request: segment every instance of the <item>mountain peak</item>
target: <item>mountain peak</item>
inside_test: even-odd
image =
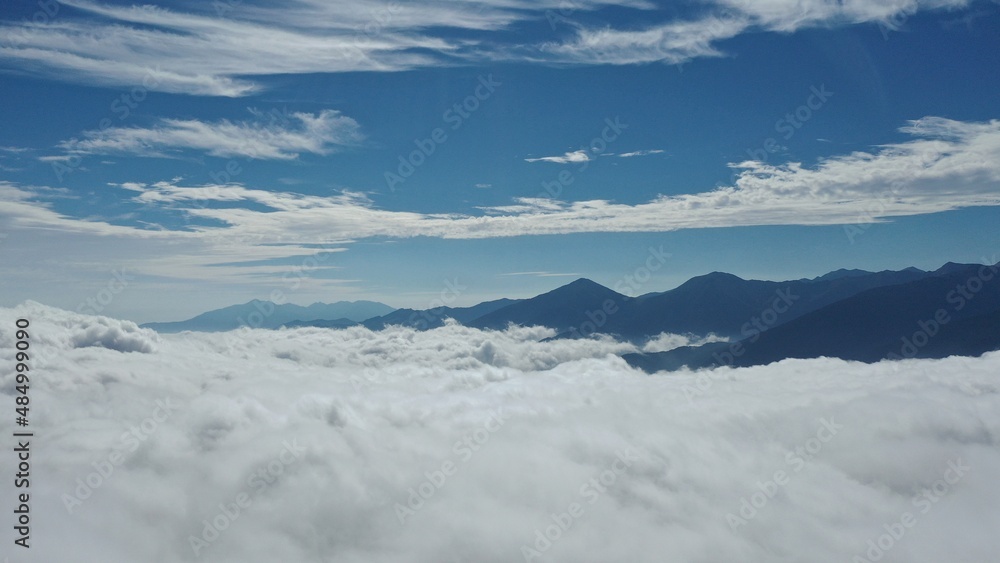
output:
[[[938,275],[947,275],[958,272],[964,271],[968,269],[976,267],[976,265],[970,264],[964,264],[953,262],[948,262],[938,269],[931,273]]]
[[[722,283],[744,282],[745,280],[733,274],[717,271],[713,271],[713,272],[699,276],[693,277],[679,287],[690,286],[699,286],[705,284],[706,282],[717,283],[724,282]]]
[[[607,289],[602,285],[587,278],[579,278],[561,287],[567,288],[572,287],[577,288],[592,287],[590,288],[597,287]]]
[[[842,268],[809,280],[814,282],[834,280],[839,279],[853,277],[859,277],[873,274],[873,272],[859,269],[850,269]]]
[[[582,295],[599,296],[616,299],[626,297],[605,286],[586,278],[580,278],[574,281],[543,294],[543,296]]]

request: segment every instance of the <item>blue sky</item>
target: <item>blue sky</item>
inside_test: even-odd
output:
[[[584,276],[610,286],[644,266],[652,248],[671,255],[633,294],[670,289],[692,276],[719,270],[758,280],[812,277],[837,268],[936,268],[946,261],[1000,260],[1000,96],[1000,3],[956,0],[867,2],[808,0],[649,2],[638,0],[419,2],[169,2],[137,7],[125,1],[17,2],[2,15],[0,50],[0,225],[4,306],[30,299],[73,310],[104,292],[100,312],[139,321],[180,319],[207,309],[274,295],[294,303],[372,298],[396,306],[427,308],[452,284],[462,288],[452,305],[469,305],[489,298],[530,296]]]

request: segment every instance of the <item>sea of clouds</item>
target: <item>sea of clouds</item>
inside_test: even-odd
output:
[[[7,444],[0,455],[4,512],[1,555],[13,561],[136,562],[214,561],[346,562],[714,562],[991,561],[1000,550],[1000,352],[974,358],[860,364],[829,359],[791,360],[763,367],[649,375],[630,368],[618,355],[638,348],[609,338],[544,341],[555,333],[543,327],[484,332],[452,324],[433,331],[348,329],[246,330],[229,333],[159,335],[129,322],[72,313],[30,302],[0,311],[0,431],[9,445],[14,427],[14,320],[28,318],[31,348],[31,549],[14,546],[15,455]],[[646,347],[658,350],[691,342],[687,337],[663,334]]]

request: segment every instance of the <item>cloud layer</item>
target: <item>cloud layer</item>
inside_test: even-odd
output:
[[[284,74],[395,71],[440,65],[506,61],[548,64],[632,64],[658,62],[677,64],[699,58],[725,55],[718,43],[746,32],[790,32],[801,28],[877,22],[888,23],[920,11],[965,8],[971,0],[894,0],[880,3],[785,0],[750,2],[746,0],[704,0],[694,4],[693,14],[681,19],[669,19],[647,0],[582,0],[569,3],[562,1],[481,0],[462,2],[432,0],[415,7],[406,3],[363,0],[347,4],[308,0],[278,7],[240,2],[216,2],[181,11],[150,6],[124,6],[88,0],[69,0],[40,9],[33,20],[0,24],[0,60],[11,66],[61,80],[131,86],[142,84],[159,91],[199,95],[239,97],[262,90],[263,86],[255,77]],[[641,10],[647,27],[618,28],[582,23],[593,18],[584,16],[610,6]],[[551,24],[553,39],[513,44],[504,31],[541,22]],[[476,31],[479,39],[468,39],[468,31]],[[85,18],[70,12],[83,11]]]
[[[551,156],[535,158],[529,158],[523,159],[527,162],[545,162],[561,164],[578,163],[589,162],[591,158],[586,150],[578,150],[565,153],[564,155]]]
[[[95,218],[80,219],[53,211],[52,202],[66,194],[58,190],[0,182],[0,219],[11,237],[36,237],[58,245],[92,241],[80,252],[95,255],[92,263],[116,263],[101,254],[103,248],[114,248],[115,256],[134,255],[131,263],[138,273],[175,279],[248,280],[273,286],[300,269],[302,262],[322,248],[325,254],[344,250],[353,241],[369,238],[431,237],[453,239],[472,239],[596,232],[661,232],[685,229],[770,225],[864,225],[893,218],[1000,204],[1000,121],[962,122],[933,116],[909,122],[901,131],[914,136],[913,140],[826,158],[810,168],[795,162],[775,165],[752,161],[730,164],[736,172],[734,184],[708,191],[666,196],[633,205],[604,200],[568,202],[542,198],[520,198],[507,205],[484,208],[479,215],[382,210],[367,194],[346,191],[333,195],[308,195],[248,187],[240,184],[185,185],[181,179],[152,183],[124,183],[117,186],[130,195],[129,203],[179,215],[188,220],[186,229],[114,224]],[[301,150],[324,150],[320,140],[300,138],[302,133],[271,134],[256,128],[236,128],[279,159]],[[342,139],[345,132],[331,132],[345,123],[340,115],[321,113],[323,124],[310,129],[325,139]],[[237,150],[220,141],[219,150]],[[73,264],[59,263],[60,272]],[[267,260],[286,259],[281,265]]]
[[[610,340],[538,342],[553,332],[539,327],[487,333],[453,325],[422,333],[396,327],[375,333],[364,329],[158,335],[125,322],[63,312],[31,302],[0,312],[0,326],[11,327],[18,316],[31,319],[32,427],[40,437],[32,466],[33,561],[120,561],[524,561],[526,548],[540,551],[535,561],[662,561],[664,552],[674,561],[845,561],[860,556],[905,514],[911,515],[901,539],[888,541],[882,561],[986,561],[996,554],[999,494],[993,481],[1000,468],[1000,389],[996,377],[1000,356],[864,365],[832,360],[789,361],[759,368],[645,376],[613,355],[633,348]],[[1,360],[13,366],[13,335],[0,331]],[[1,456],[0,469],[11,474],[12,456]],[[0,430],[10,435],[12,419],[3,417]],[[4,389],[13,389],[12,373],[3,374]],[[559,537],[547,546],[537,535]],[[560,518],[568,530],[552,532]]]
[[[148,128],[134,127],[129,128],[117,127],[85,131],[82,139],[70,139],[57,145],[69,154],[124,154],[149,157],[166,157],[179,150],[192,149],[213,156],[225,158],[236,157],[255,159],[289,160],[298,157],[299,153],[328,154],[334,147],[355,144],[362,139],[358,122],[333,110],[324,110],[316,114],[295,112],[281,119],[233,122],[226,120],[207,122],[197,120],[163,119],[156,125]]]

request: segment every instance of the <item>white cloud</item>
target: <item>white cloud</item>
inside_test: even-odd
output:
[[[722,56],[722,52],[714,46],[715,42],[734,37],[745,31],[750,23],[745,15],[734,12],[723,16],[709,16],[700,20],[670,22],[638,30],[625,30],[609,28],[598,29],[580,28],[573,39],[569,41],[544,43],[539,48],[540,54],[545,60],[562,63],[595,64],[611,64],[616,65],[659,62],[678,64],[697,58]]]
[[[68,0],[60,4],[86,13],[81,17],[64,8],[53,21],[41,24],[8,22],[0,26],[0,34],[7,39],[0,46],[0,59],[22,71],[37,73],[53,79],[119,86],[143,86],[150,90],[198,95],[246,96],[264,88],[254,77],[283,74],[398,71],[447,64],[504,60],[541,64],[630,64],[656,62],[683,63],[696,58],[723,56],[717,43],[744,33],[767,31],[790,32],[803,28],[875,22],[892,23],[903,13],[969,6],[970,0],[892,0],[884,2],[813,0],[703,0],[698,19],[674,20],[646,0],[563,1],[488,0],[461,2],[434,0],[415,5],[377,0],[359,0],[351,3],[310,0],[277,6],[222,2],[191,6],[189,12],[150,6],[127,7],[87,0]],[[639,28],[586,27],[584,15],[610,5],[644,10],[649,26]],[[562,39],[563,30],[553,30],[554,39],[536,44],[513,43],[505,32],[515,25],[544,23],[555,14],[573,35]],[[457,39],[453,31],[476,31],[476,39]]]
[[[792,32],[805,27],[829,25],[880,22],[890,22],[896,19],[905,19],[920,11],[963,8],[971,3],[967,0],[888,0],[880,2],[867,2],[860,0],[839,1],[825,0],[717,0],[718,4],[727,8],[748,15],[756,25],[766,29],[784,32]]]
[[[590,161],[591,159],[587,151],[582,149],[576,151],[568,152],[563,155],[557,156],[552,156],[536,158],[529,158],[523,159],[527,162],[547,162],[560,164],[581,163]]]
[[[114,127],[83,132],[83,139],[71,139],[60,143],[59,147],[71,154],[126,154],[151,157],[163,157],[179,150],[190,149],[202,151],[213,156],[287,160],[297,158],[300,153],[327,154],[336,147],[354,144],[362,139],[358,122],[333,110],[324,110],[316,114],[292,113],[284,120],[231,122],[227,120],[204,122],[196,120],[164,119],[151,128],[130,128]],[[70,156],[39,158],[55,160]]]
[[[123,6],[87,0],[68,0],[61,4],[86,12],[86,19],[72,15],[64,8],[53,22],[40,24],[10,22],[0,27],[6,39],[0,49],[0,57],[18,67],[56,79],[112,85],[144,86],[151,90],[199,95],[244,96],[262,89],[251,77],[266,75],[366,71],[397,71],[445,64],[477,45],[477,41],[449,39],[432,31],[442,26],[485,33],[499,31],[518,21],[544,19],[544,11],[562,8],[561,2],[554,0],[533,3],[516,0],[489,0],[458,3],[442,0],[421,3],[419,7],[404,3],[364,0],[348,3],[311,0],[277,6],[222,2],[192,6],[188,12],[151,6]],[[573,9],[583,12],[610,5],[650,8],[650,3],[641,0],[597,1],[576,2]]]
[[[710,334],[704,337],[699,337],[695,335],[685,335],[666,333],[662,333],[649,339],[642,347],[642,351],[648,353],[662,352],[688,346],[700,346],[708,343],[729,341],[724,337],[720,337],[714,334]]]
[[[661,149],[651,149],[647,150],[642,150],[619,154],[618,157],[623,158],[627,158],[645,156],[665,153],[665,151]]]
[[[34,288],[38,279],[73,279],[82,270],[128,258],[140,274],[168,280],[243,283],[251,287],[283,284],[287,276],[301,270],[301,260],[323,248],[336,253],[360,239],[425,237],[468,239],[595,232],[663,232],[672,230],[763,225],[849,225],[979,206],[1000,206],[1000,121],[973,123],[931,117],[910,122],[903,130],[918,137],[910,141],[823,159],[810,169],[794,162],[776,166],[752,161],[732,165],[737,172],[735,184],[710,191],[659,197],[644,203],[630,205],[601,200],[570,202],[539,198],[521,198],[508,205],[483,209],[481,214],[427,213],[382,209],[365,194],[347,191],[329,197],[250,188],[239,184],[186,186],[176,180],[151,184],[125,183],[121,187],[133,193],[132,202],[191,218],[191,226],[183,230],[115,224],[92,218],[77,218],[53,211],[50,200],[61,192],[0,182],[0,223],[7,231],[11,263],[33,264],[34,271],[11,271],[9,281],[23,278],[24,288]],[[39,245],[67,252],[50,264],[30,259]],[[302,282],[317,289],[338,281],[308,278]],[[296,258],[295,264],[261,265],[261,260]]]
[[[584,511],[544,554],[553,561],[649,561],[748,561],[851,561],[908,511],[916,521],[883,557],[908,562],[989,561],[999,549],[996,476],[1000,471],[1000,387],[996,379],[1000,355],[867,365],[827,359],[787,361],[764,367],[651,376],[634,371],[614,355],[632,347],[606,339],[539,342],[554,332],[537,327],[489,333],[455,326],[421,333],[396,327],[375,333],[364,329],[157,335],[118,321],[88,317],[29,303],[0,311],[0,326],[11,327],[17,317],[31,318],[32,366],[32,429],[44,439],[44,455],[32,456],[32,516],[45,525],[30,549],[43,561],[332,561],[378,563],[409,561],[523,561],[522,548],[575,501]],[[249,503],[196,558],[189,542],[238,498],[244,492]],[[779,470],[788,478],[743,526],[733,530],[726,520],[772,481]],[[394,509],[430,478],[442,484],[401,525]],[[638,453],[609,485],[580,489],[601,476],[629,446]],[[14,365],[13,331],[0,331],[0,361]],[[129,334],[149,347],[126,353],[111,334]],[[69,513],[64,504],[79,491],[90,495]],[[484,426],[492,410],[507,417],[502,426]],[[14,432],[12,417],[0,417],[0,432]],[[436,473],[450,460],[456,469],[442,481]],[[13,390],[14,373],[5,369],[0,383]],[[948,472],[950,462],[969,467],[960,477]],[[483,445],[455,448],[467,436]],[[914,503],[928,490],[935,502]],[[823,433],[824,419],[841,428]],[[10,471],[12,455],[0,461]],[[4,494],[16,491],[7,479]]]

